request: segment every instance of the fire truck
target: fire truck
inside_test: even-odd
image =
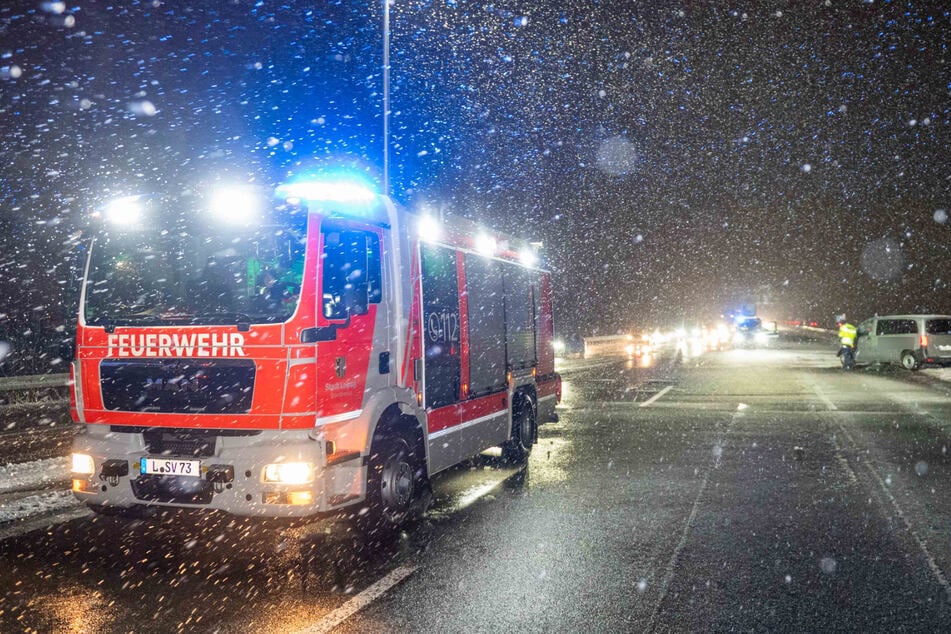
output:
[[[287,183],[268,192],[218,188],[120,198],[94,212],[94,225],[78,244],[83,265],[75,354],[71,367],[71,414],[84,430],[75,438],[72,456],[72,491],[96,512],[128,516],[159,507],[198,508],[260,518],[299,518],[348,511],[398,524],[404,520],[433,475],[495,446],[513,463],[526,460],[537,438],[538,423],[553,418],[562,383],[554,368],[551,278],[532,246],[459,219],[441,222],[406,212],[387,197],[352,182],[322,180]]]

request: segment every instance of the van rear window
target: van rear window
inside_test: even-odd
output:
[[[907,319],[879,319],[877,329],[877,335],[913,334],[917,334],[918,330],[915,320]]]
[[[941,335],[951,335],[951,319],[934,319],[926,321],[926,331],[928,334]]]

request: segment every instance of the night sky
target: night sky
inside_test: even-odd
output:
[[[591,334],[714,317],[742,301],[757,301],[768,317],[831,320],[840,311],[859,319],[875,312],[951,311],[949,126],[951,14],[939,3],[838,0],[779,2],[491,2],[396,0],[391,8],[391,190],[406,207],[467,216],[529,240],[542,240],[556,281],[556,328],[565,334]],[[0,10],[0,214],[5,243],[0,268],[1,313],[11,317],[62,300],[59,246],[85,211],[115,194],[218,177],[275,182],[290,174],[341,163],[382,178],[382,9],[379,3],[270,1],[154,2],[79,0],[69,3],[4,0]]]

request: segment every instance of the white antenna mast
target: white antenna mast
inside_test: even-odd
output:
[[[390,104],[389,89],[390,54],[389,48],[390,44],[390,21],[389,10],[390,0],[382,0],[383,6],[383,119],[383,195],[390,196],[389,175],[389,156],[388,145]]]

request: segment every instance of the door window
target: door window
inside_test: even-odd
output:
[[[353,315],[362,315],[368,312],[370,304],[380,303],[382,296],[381,287],[380,238],[373,232],[348,230],[336,230],[332,227],[325,227],[323,232],[324,246],[322,257],[322,279],[321,314],[327,320],[344,320]]]

